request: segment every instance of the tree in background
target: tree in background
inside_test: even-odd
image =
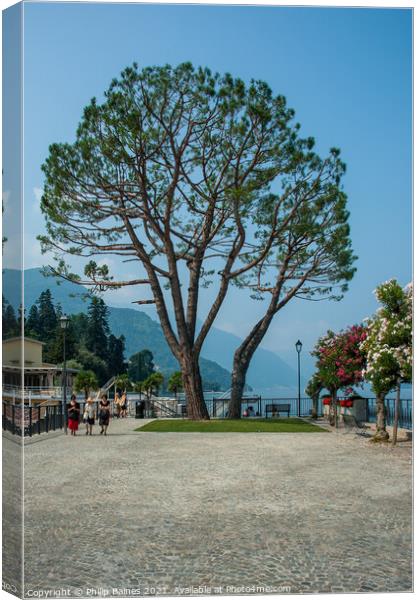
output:
[[[59,341],[56,337],[63,334],[59,330],[59,318],[61,315],[61,309],[60,305],[54,306],[51,290],[47,289],[41,293],[35,304],[30,307],[28,315],[25,319],[25,335],[38,339],[44,342],[43,355],[45,361],[58,363],[62,361],[63,354],[59,347]],[[69,331],[69,340],[68,355],[71,359],[72,348],[71,347],[71,334]]]
[[[122,373],[117,376],[116,375],[115,384],[116,389],[122,391],[122,392],[126,391],[130,391],[133,387],[130,379],[128,374],[126,373]]]
[[[58,323],[56,310],[54,306],[51,291],[48,289],[41,293],[37,302],[38,307],[39,331],[42,338],[47,343],[53,339]]]
[[[75,359],[82,365],[84,370],[90,370],[94,372],[98,380],[103,384],[109,379],[108,374],[108,364],[106,361],[84,347],[79,347]]]
[[[66,360],[67,367],[70,369],[81,371],[83,370],[83,365],[73,358],[67,361]]]
[[[107,362],[108,358],[108,339],[109,333],[108,315],[109,311],[103,299],[95,296],[92,299],[88,309],[88,321],[85,342],[87,350],[93,353],[98,357]]]
[[[125,349],[125,339],[123,335],[118,338],[112,334],[110,334],[108,340],[108,372],[109,378],[116,374],[121,374],[127,371],[127,365],[125,361],[124,355]]]
[[[63,360],[64,342],[64,331],[60,326],[59,321],[52,336],[46,343],[43,352],[44,361],[56,364],[62,364]],[[72,317],[70,319],[65,333],[66,347],[66,355],[67,361],[78,357],[79,341],[76,334]],[[43,342],[45,338],[40,337]]]
[[[168,66],[139,69],[136,64],[124,70],[119,78],[112,81],[101,105],[94,98],[85,109],[73,144],[52,144],[43,169],[46,177],[41,207],[46,219],[47,234],[40,237],[44,251],[56,252],[57,265],[52,272],[65,278],[101,290],[148,284],[152,298],[141,298],[138,303],[154,303],[166,339],[181,368],[189,418],[209,418],[204,400],[199,361],[202,346],[227,294],[230,283],[264,259],[276,237],[279,216],[274,208],[265,223],[265,236],[257,236],[252,218],[263,204],[265,214],[271,184],[283,176],[287,187],[283,200],[299,193],[308,175],[300,168],[303,152],[312,142],[298,139],[299,123],[292,124],[294,112],[288,108],[284,96],[275,96],[265,82],[253,80],[247,86],[242,80],[184,63],[176,67]],[[119,256],[123,260],[138,261],[145,274],[144,279],[114,279],[107,265],[99,266],[93,259],[86,265],[83,279],[63,259],[64,254],[88,257]],[[199,331],[196,325],[200,288],[214,282],[213,302]],[[324,196],[318,203],[328,204]]]
[[[74,314],[70,316],[71,321],[76,337],[79,341],[79,345],[85,345],[86,331],[87,333],[89,319],[87,313],[77,313],[79,314]]]
[[[2,300],[2,333],[3,339],[14,337],[20,335],[19,327],[15,312],[13,308],[5,298],[3,295]]]
[[[182,373],[178,371],[176,371],[169,378],[167,387],[168,391],[173,392],[174,392],[175,396],[176,401],[178,392],[183,390],[183,386]]]
[[[142,398],[142,394],[145,390],[145,386],[143,381],[138,381],[133,383],[133,390],[137,393],[139,393],[140,401]]]
[[[155,368],[153,360],[153,355],[151,351],[145,349],[133,355],[129,358],[128,367],[128,374],[130,379],[137,382],[146,380],[150,375],[154,372]]]
[[[317,420],[318,416],[318,405],[320,394],[324,386],[323,382],[320,377],[319,373],[315,372],[312,376],[308,382],[305,390],[307,394],[312,400],[312,418]]]
[[[150,399],[152,394],[158,396],[160,388],[162,387],[164,380],[163,374],[159,372],[151,373],[143,383],[144,390],[146,391],[148,399]]]
[[[84,392],[86,400],[87,399],[91,391],[96,391],[99,387],[98,379],[93,371],[89,370],[85,371],[80,371],[76,376],[74,380],[74,389],[78,392]]]
[[[317,359],[316,364],[318,378],[323,382],[325,388],[329,390],[332,398],[329,416],[330,424],[337,426],[337,390],[361,383],[363,378],[363,370],[366,364],[365,353],[362,349],[362,343],[366,338],[367,334],[366,327],[355,325],[338,333],[329,330],[325,336],[319,339],[312,353]]]
[[[42,333],[40,329],[40,319],[39,315],[38,306],[35,304],[30,307],[27,319],[25,325],[25,336],[37,339],[39,339],[42,337]]]
[[[112,376],[126,371],[127,366],[124,359],[125,345],[124,336],[117,337],[109,333],[108,314],[108,309],[102,299],[93,297],[88,310],[88,314],[82,313],[70,316],[69,323],[65,333],[67,362],[72,360],[84,370],[90,370],[94,372],[102,384]],[[44,361],[56,364],[61,364],[63,360],[63,348],[64,332],[60,325],[60,317],[63,311],[60,304],[54,305],[53,298],[50,290],[46,290],[40,294],[37,301],[30,307],[28,316],[25,320],[25,335],[44,342],[43,356]],[[19,334],[22,312],[19,308],[19,319],[17,319],[13,308],[3,296],[3,337],[11,337]]]
[[[397,431],[400,394],[400,383],[412,381],[412,284],[403,289],[394,278],[377,287],[375,294],[378,301],[381,305],[373,317],[367,320],[367,336],[361,347],[366,353],[367,363],[364,373],[365,379],[370,382],[376,397],[377,414],[375,440],[380,441],[387,441],[389,437],[386,427],[386,416],[385,397],[391,391],[396,390],[395,413],[393,443],[397,442]]]

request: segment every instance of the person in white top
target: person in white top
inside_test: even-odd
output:
[[[88,397],[84,410],[83,416],[83,420],[86,425],[86,435],[92,435],[93,426],[95,423],[96,414],[96,410],[93,398]]]

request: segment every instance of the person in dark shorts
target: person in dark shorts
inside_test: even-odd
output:
[[[127,396],[126,391],[124,391],[121,397],[121,401],[120,399],[121,405],[121,418],[123,418],[127,417]]]
[[[76,399],[76,396],[73,394],[71,397],[70,403],[68,407],[68,428],[70,429],[71,435],[75,436],[78,429],[79,423],[80,410],[80,406]]]
[[[120,418],[121,411],[121,407],[120,394],[118,390],[115,394],[114,404],[117,418]]]
[[[103,394],[99,403],[99,424],[101,428],[100,434],[104,434],[106,437],[110,418],[110,403],[108,399],[106,394]]]

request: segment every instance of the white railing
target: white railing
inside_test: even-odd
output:
[[[55,387],[42,386],[24,387],[7,385],[3,385],[2,390],[2,396],[3,400],[10,400],[14,403],[18,402],[21,403],[22,401],[31,403],[34,400],[41,401],[61,398],[62,394],[62,388],[54,386]]]

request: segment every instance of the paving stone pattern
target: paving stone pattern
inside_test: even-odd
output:
[[[2,577],[3,589],[21,597],[22,593],[23,561],[22,562],[23,551],[23,449],[22,438],[4,432],[2,446],[2,487],[3,491],[2,522],[3,526],[2,537]]]
[[[93,588],[99,596],[165,594],[269,592],[373,592],[407,591],[412,589],[411,550],[411,486],[412,470],[410,448],[384,448],[369,444],[356,436],[331,433],[256,434],[138,433],[132,431],[140,422],[130,419],[112,422],[107,438],[98,435],[74,437],[61,435],[29,443],[25,450],[25,590],[27,597],[35,590],[69,589],[72,596],[84,596]]]

